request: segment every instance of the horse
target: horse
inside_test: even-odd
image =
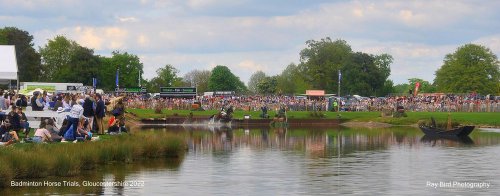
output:
[[[227,110],[227,111],[222,110],[216,114],[210,116],[209,120],[214,122],[218,121],[217,122],[227,123],[232,121],[232,119],[233,115],[232,115],[234,111],[232,106],[230,106]]]

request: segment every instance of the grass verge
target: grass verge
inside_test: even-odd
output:
[[[101,141],[77,143],[37,144],[17,144],[13,146],[2,148],[0,151],[0,187],[4,187],[9,186],[10,180],[15,179],[42,178],[49,176],[74,176],[79,175],[82,171],[95,169],[100,164],[123,163],[131,163],[135,161],[156,158],[179,158],[183,156],[185,152],[186,146],[183,138],[179,136],[169,133],[142,133],[138,132],[130,135],[122,135],[114,137]]]

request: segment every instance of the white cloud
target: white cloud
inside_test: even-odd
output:
[[[67,28],[57,29],[52,31],[48,30],[44,30],[40,32],[36,32],[35,34],[45,38],[45,41],[40,43],[40,45],[46,44],[48,40],[53,39],[57,35],[63,35],[70,39],[75,41],[82,46],[91,48],[97,50],[108,50],[127,49],[127,44],[126,44],[129,34],[127,29],[116,27],[98,27],[98,28],[87,26],[77,26],[72,28]]]
[[[299,3],[287,2],[285,7],[267,7],[271,4],[258,2],[223,0],[187,0],[162,0],[156,1],[142,0],[117,5],[104,5],[100,2],[76,1],[0,1],[0,5],[5,9],[0,10],[0,24],[17,24],[34,34],[36,45],[41,46],[57,35],[64,35],[84,46],[95,49],[98,54],[105,55],[114,50],[127,50],[140,56],[145,66],[145,74],[147,78],[154,75],[157,68],[166,64],[172,64],[181,71],[181,75],[193,69],[210,69],[219,64],[228,66],[245,81],[255,70],[262,69],[269,75],[279,74],[290,62],[298,62],[300,50],[305,47],[304,42],[311,39],[320,39],[328,36],[334,39],[344,39],[356,50],[374,54],[387,53],[395,57],[391,78],[397,83],[406,82],[406,78],[417,77],[432,81],[436,69],[441,65],[445,54],[453,52],[458,46],[471,42],[486,45],[498,55],[500,51],[499,15],[496,8],[500,7],[500,1],[454,1],[450,0],[436,1],[334,1]],[[280,15],[275,13],[290,6],[298,7],[292,11]],[[77,7],[82,10],[75,13],[69,8]],[[18,7],[16,13],[12,13],[8,10]],[[34,7],[41,12],[33,15]],[[262,15],[252,14],[264,12]],[[267,12],[261,10],[272,10]]]
[[[258,71],[266,71],[267,69],[267,68],[251,60],[245,60],[236,65],[239,69],[243,69],[245,72],[248,71],[248,73],[252,73]]]
[[[473,41],[473,43],[479,44],[484,46],[492,50],[493,53],[497,54],[497,58],[500,53],[500,34],[494,34],[496,35],[485,36],[487,37],[482,37],[478,39]]]
[[[137,18],[133,17],[117,17],[118,21],[123,22],[135,22],[139,21]]]

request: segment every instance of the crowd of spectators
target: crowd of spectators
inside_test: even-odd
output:
[[[337,104],[333,104],[339,99],[334,97],[330,98],[318,97],[309,98],[301,96],[243,96],[215,97],[199,97],[194,99],[184,98],[148,98],[145,96],[129,96],[126,103],[128,108],[145,108],[152,109],[158,106],[172,110],[188,110],[192,109],[193,105],[199,103],[204,110],[217,110],[225,106],[229,105],[233,106],[236,110],[255,111],[260,111],[263,106],[276,111],[284,105],[290,111],[337,111]],[[340,98],[340,111],[381,111],[389,109],[394,110],[399,106],[403,106],[407,111],[446,112],[500,112],[500,100],[493,97],[483,97],[446,94],[432,95],[403,96],[373,97],[369,98],[365,97],[344,97]]]
[[[56,93],[52,94],[45,92],[34,91],[32,95],[27,95],[17,94],[12,91],[6,91],[0,90],[0,145],[8,145],[20,141],[20,132],[25,136],[21,140],[29,142],[56,142],[65,141],[88,140],[92,138],[93,133],[104,134],[104,123],[103,119],[106,113],[106,109],[105,102],[109,102],[110,99],[117,98],[112,95],[104,95],[89,93],[72,94],[68,93]],[[26,108],[32,111],[51,111],[60,113],[67,112],[67,116],[61,126],[57,127],[53,120],[49,118],[41,120],[39,127],[35,127],[33,136],[29,137],[31,128],[24,112],[22,108]],[[109,112],[113,114],[108,125],[108,133],[125,131],[124,119],[125,105],[120,98]]]

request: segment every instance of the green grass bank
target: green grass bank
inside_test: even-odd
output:
[[[357,121],[360,122],[375,122],[388,123],[394,125],[413,125],[422,120],[429,120],[432,116],[438,121],[447,121],[448,117],[448,112],[406,112],[408,117],[397,118],[389,117],[381,117],[381,112],[340,112],[341,118],[343,122]],[[479,112],[475,113],[467,112],[454,112],[450,114],[453,121],[460,124],[493,127],[500,127],[500,112]],[[127,111],[140,119],[147,118],[163,118],[171,116],[188,116],[191,111],[194,116],[200,116],[207,117],[217,113],[217,110],[200,111],[178,110],[169,110],[163,109],[161,114],[155,113],[153,109],[128,109]],[[310,119],[319,118],[315,115],[312,115],[311,112],[303,111],[288,111],[287,116],[291,119]],[[260,111],[235,111],[233,115],[235,119],[242,119],[246,115],[250,115],[252,119],[260,119]],[[322,112],[325,119],[336,119],[338,112]],[[277,113],[271,110],[268,114],[272,117]]]
[[[23,179],[42,178],[50,176],[60,176],[65,177],[78,175],[82,172],[88,170],[94,170],[98,165],[118,163],[131,163],[135,161],[163,158],[181,158],[184,154],[186,150],[186,144],[182,137],[170,133],[155,132],[154,134],[137,132],[131,135],[123,134],[100,141],[75,143],[30,144],[17,144],[12,146],[0,148],[0,187],[4,187],[9,186],[11,180],[16,179]]]

